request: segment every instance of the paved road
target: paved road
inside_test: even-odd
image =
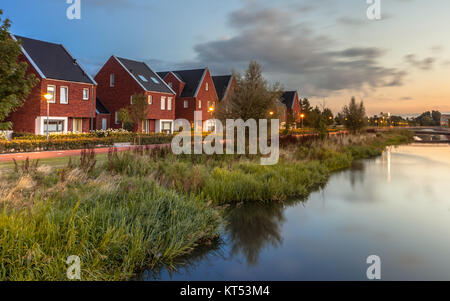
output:
[[[76,156],[81,154],[82,150],[74,150],[52,151],[34,152],[24,153],[0,154],[0,162],[4,162],[13,161],[14,158],[17,161],[26,160],[27,158],[31,160],[42,159],[63,157]],[[120,152],[125,151],[132,150],[138,146],[123,146],[119,147],[112,147]],[[110,148],[96,148],[94,150],[96,154],[103,154],[108,153]],[[161,144],[159,145],[148,145],[144,147],[151,149],[170,146],[170,144]]]

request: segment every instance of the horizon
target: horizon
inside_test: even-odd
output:
[[[232,68],[242,73],[251,59],[256,59],[263,67],[264,76],[271,82],[280,82],[288,90],[299,90],[300,97],[310,99],[313,106],[324,103],[336,113],[354,96],[365,103],[368,116],[388,112],[394,115],[418,115],[426,111],[436,110],[450,113],[450,87],[444,83],[450,72],[450,43],[442,40],[443,31],[435,28],[447,28],[450,23],[445,13],[450,7],[450,3],[440,0],[437,6],[414,0],[381,1],[381,20],[375,21],[368,20],[366,13],[368,6],[364,0],[349,0],[338,3],[328,0],[280,1],[274,4],[268,1],[232,0],[222,3],[200,0],[186,3],[179,0],[167,1],[118,0],[108,1],[101,0],[81,1],[81,20],[69,20],[65,14],[69,4],[64,0],[45,0],[34,3],[19,0],[1,4],[5,17],[12,20],[11,33],[45,41],[64,44],[93,77],[112,54],[149,63],[155,71],[209,67],[215,76],[230,73]],[[427,13],[434,17],[426,19],[421,17]],[[53,18],[42,18],[50,12]]]

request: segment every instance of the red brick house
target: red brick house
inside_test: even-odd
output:
[[[214,112],[218,99],[216,89],[209,68],[202,69],[159,72],[158,73],[162,79],[173,89],[176,94],[176,109],[175,113],[177,119],[185,119],[189,121],[194,128],[194,111],[202,111],[202,130],[207,131],[212,131],[215,126],[213,122],[206,122],[207,120],[214,119]]]
[[[225,75],[221,76],[212,76],[216,90],[217,95],[220,102],[224,101],[224,102],[228,101],[232,91],[236,84],[235,78],[231,75]]]
[[[286,107],[284,116],[282,119],[282,123],[286,124],[287,120],[288,114],[292,114],[295,123],[300,123],[301,121],[301,108],[299,96],[297,91],[286,91],[283,95],[281,101]]]
[[[143,62],[112,56],[103,66],[95,77],[95,79],[98,83],[97,91],[98,97],[106,111],[111,113],[111,117],[108,123],[108,128],[121,128],[122,124],[118,117],[120,109],[128,107],[131,103],[133,94],[142,94],[146,95],[148,101],[149,107],[148,119],[138,126],[138,131],[149,132],[160,132],[173,133],[173,122],[175,118],[175,92],[147,64]]]
[[[97,130],[105,130],[109,129],[110,124],[111,120],[111,114],[107,108],[102,103],[98,97],[96,100],[96,112],[95,125]]]
[[[13,123],[13,132],[25,132],[43,135],[47,133],[47,102],[43,95],[51,93],[52,97],[49,102],[48,133],[86,132],[93,128],[95,114],[96,83],[63,45],[27,38],[11,34],[11,38],[22,41],[22,52],[20,60],[27,62],[29,66],[27,73],[33,73],[41,80],[33,89],[23,106],[11,114],[7,119]]]

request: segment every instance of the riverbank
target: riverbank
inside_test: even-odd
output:
[[[138,271],[161,265],[170,267],[178,257],[192,253],[199,245],[211,244],[217,239],[222,219],[220,206],[245,202],[281,202],[289,198],[306,196],[314,189],[325,183],[333,171],[349,167],[354,160],[372,157],[380,154],[386,146],[408,143],[413,136],[408,131],[393,131],[384,133],[333,137],[324,141],[313,141],[282,147],[280,161],[275,167],[261,166],[257,156],[175,156],[164,149],[119,153],[111,151],[105,163],[97,165],[94,153],[84,152],[79,163],[69,162],[65,168],[54,169],[26,161],[17,165],[14,172],[3,173],[1,183],[0,239],[1,243],[0,262],[0,280],[66,280],[67,258],[72,255],[80,256],[82,280],[128,280]]]

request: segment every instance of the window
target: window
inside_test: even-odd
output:
[[[156,84],[159,84],[159,82],[156,78],[152,77],[151,76],[152,81]]]
[[[102,130],[107,130],[107,118],[102,118]]]
[[[172,97],[168,97],[167,102],[167,108],[168,110],[172,110],[172,99],[173,99]]]
[[[144,133],[148,133],[150,132],[149,125],[149,120],[143,120],[142,123],[142,132]]]
[[[148,104],[151,105],[152,103],[152,95],[149,95],[147,96],[148,100]]]
[[[165,107],[166,97],[161,97],[161,110],[165,110]]]
[[[53,96],[52,97],[50,100],[47,101],[50,103],[55,103],[56,95],[56,86],[50,85],[48,85],[47,88],[47,93]]]
[[[89,100],[89,89],[85,88],[83,90],[83,100]]]
[[[189,104],[189,103],[186,99],[184,102],[184,108],[188,108]]]
[[[200,110],[202,108],[202,104],[201,100],[197,101],[199,102],[198,105],[200,106],[198,106]]]
[[[206,91],[209,91],[209,85],[210,84],[206,83],[205,88]]]
[[[110,87],[114,87],[115,85],[115,76],[114,74],[110,74]]]
[[[119,113],[117,110],[115,113],[115,123],[117,126],[120,122],[119,117]]]
[[[173,86],[172,82],[169,82],[168,85],[171,89]]]
[[[73,128],[72,132],[78,133],[82,132],[82,119],[80,118],[74,118],[73,121]]]
[[[133,104],[133,95],[131,95],[130,98],[130,104]]]
[[[147,82],[149,81],[142,75],[138,75],[138,76],[142,81]]]
[[[45,118],[44,123],[44,133],[46,133],[48,127],[48,132],[51,133],[62,133],[64,130],[64,121],[62,120],[48,120],[48,124],[46,119]]]
[[[161,131],[162,133],[171,134],[172,130],[172,122],[161,122]]]
[[[68,104],[68,87],[60,87],[60,103],[63,104]]]

